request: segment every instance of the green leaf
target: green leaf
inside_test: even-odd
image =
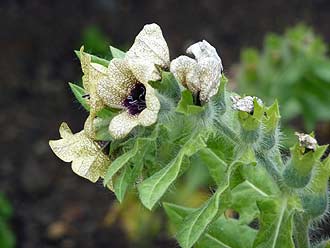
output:
[[[258,207],[260,211],[260,228],[256,238],[254,242],[253,248],[294,248],[294,245],[292,237],[293,220],[293,210],[289,208],[287,203],[287,199],[282,199],[282,200],[273,198],[275,199],[265,199],[257,202]]]
[[[182,161],[184,154],[180,152],[168,165],[144,181],[138,186],[138,190],[140,195],[140,198],[144,206],[151,210],[152,208],[163,195],[167,190],[170,185],[174,182],[179,173]]]
[[[126,164],[131,160],[135,165],[144,166],[139,164],[143,162],[145,152],[151,149],[151,146],[154,146],[160,132],[164,130],[162,125],[157,125],[152,132],[150,136],[146,137],[140,137],[135,139],[133,148],[116,158],[109,167],[104,178],[104,185],[107,185],[115,174]],[[116,140],[110,143],[114,143],[114,147],[110,147],[110,155],[121,144]],[[141,170],[134,170],[132,175],[139,176],[135,174]]]
[[[192,208],[188,208],[178,205],[172,203],[164,202],[163,205],[165,211],[170,220],[175,226],[177,228],[179,227],[185,217],[190,214],[194,212],[197,209]]]
[[[248,224],[252,222],[259,214],[259,210],[256,204],[257,200],[263,199],[264,197],[268,197],[264,192],[257,188],[249,182],[245,181],[234,188],[231,192],[231,203],[230,208],[234,210],[239,213],[239,223],[244,224]]]
[[[175,100],[175,102],[179,101],[179,100],[181,96],[181,91],[178,83],[174,76],[171,72],[163,71],[161,73],[161,81],[154,81],[149,83],[154,87],[152,88],[156,88],[159,93],[174,100]]]
[[[207,232],[201,238],[201,240],[193,247],[200,248],[214,248],[212,247],[221,248],[248,248],[252,247],[253,241],[256,235],[256,230],[253,229],[247,226],[241,225],[237,220],[231,219],[227,219],[222,216],[210,225]],[[177,229],[185,218],[196,210],[191,208],[186,208],[181,206],[169,203],[164,203],[163,205],[167,215]]]
[[[120,175],[114,181],[114,191],[116,196],[120,203],[123,200],[129,185],[130,181],[131,170],[128,164],[123,169]]]
[[[69,85],[75,97],[82,106],[88,111],[90,110],[90,108],[86,101],[87,100],[83,97],[86,93],[85,94],[85,89],[75,84],[71,83],[69,83]]]
[[[141,156],[141,154],[144,154],[144,152],[140,152],[148,148],[149,143],[155,141],[154,137],[150,138],[139,138],[137,139],[133,148],[115,159],[111,164],[108,169],[104,178],[104,185],[107,185],[108,183],[115,174],[126,164],[132,159]]]
[[[267,133],[274,132],[274,130],[278,127],[278,123],[280,119],[280,115],[278,102],[276,99],[273,104],[270,107],[266,108],[266,112],[265,110],[266,115],[263,120],[263,123],[265,128],[265,132]]]
[[[230,181],[232,173],[236,171],[236,168],[243,164],[240,162],[236,162],[231,164],[227,171],[226,176],[226,180],[224,180],[215,193],[205,204],[189,215],[185,218],[180,226],[179,231],[177,235],[177,239],[180,245],[184,248],[189,248],[193,246],[200,238],[210,224],[212,222],[213,222],[217,215],[225,210],[229,205],[229,194],[228,190],[230,185]],[[219,200],[221,196],[221,201]]]
[[[247,164],[240,167],[239,170],[240,174],[243,178],[244,182],[232,189],[231,194],[232,198],[232,202],[230,207],[239,213],[240,217],[239,222],[243,224],[247,224],[251,222],[255,217],[259,215],[259,210],[256,203],[259,200],[273,196],[279,194],[280,190],[276,184],[270,176],[265,169],[258,164],[256,165]]]
[[[91,57],[91,61],[92,63],[96,63],[102,65],[106,67],[108,67],[108,66],[110,62],[111,61],[105,60],[107,59],[100,58],[94,55],[90,54],[89,54]],[[76,50],[74,51],[78,58],[80,59],[80,51]],[[83,52],[87,54],[89,53]]]
[[[148,178],[139,185],[138,189],[141,201],[146,208],[152,209],[159,199],[164,195],[168,188],[175,180],[179,174],[181,166],[184,156],[190,157],[203,147],[205,147],[204,141],[201,135],[192,135],[190,139],[185,143],[177,154],[175,158],[165,167]]]
[[[252,248],[254,239],[256,238],[257,231],[249,227],[250,226],[241,225],[238,220],[233,219],[229,218],[227,219],[223,216],[216,220],[214,224],[211,225],[207,232],[201,240],[196,244],[195,248]]]
[[[121,59],[125,57],[125,52],[124,52],[121,50],[112,46],[110,46],[110,50],[113,57],[113,58],[117,58]]]
[[[82,106],[88,111],[90,111],[90,107],[84,97],[86,94],[85,89],[75,84],[71,83],[69,83],[69,85],[75,97]],[[97,113],[97,116],[103,118],[113,117],[113,114],[118,112],[118,110],[110,109],[109,109],[105,107]]]
[[[187,216],[181,225],[179,231],[177,235],[177,239],[183,248],[189,248],[193,246],[198,240],[204,232],[208,226],[215,218],[218,212],[220,202],[220,198],[222,191],[217,191],[203,206]]]
[[[205,149],[201,149],[198,153],[199,156],[207,167],[209,171],[209,173],[217,185],[221,184],[225,176],[225,174],[227,167],[227,163],[224,161],[218,156],[210,149],[208,148],[203,148]]]
[[[186,90],[185,89],[182,93],[181,100],[180,100],[176,109],[176,112],[181,113],[187,115],[192,115],[200,113],[204,110],[204,108],[200,106],[194,105],[192,93],[190,91]]]
[[[269,196],[279,194],[280,190],[277,185],[272,178],[263,167],[259,164],[255,165],[249,165],[241,166],[239,169],[240,173],[244,179],[250,186],[252,188],[261,195],[264,196]]]

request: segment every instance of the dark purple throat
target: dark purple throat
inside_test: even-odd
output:
[[[145,86],[141,83],[137,83],[131,91],[129,96],[124,100],[123,104],[128,110],[128,111],[131,115],[135,115],[140,113],[146,108],[146,104],[145,100],[146,90]]]

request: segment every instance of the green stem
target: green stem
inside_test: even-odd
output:
[[[220,120],[218,120],[215,122],[219,130],[234,143],[238,144],[240,143],[240,139],[236,132],[233,130],[225,123]]]
[[[267,171],[272,177],[278,185],[281,185],[282,179],[282,177],[278,168],[270,158],[265,154],[264,153],[257,150],[255,150],[255,153],[257,162],[261,164]]]
[[[309,223],[309,219],[305,216],[303,214],[299,214],[297,213],[294,217],[294,228],[293,232],[294,238],[296,245],[297,248],[309,248],[310,246],[309,236],[308,233]]]

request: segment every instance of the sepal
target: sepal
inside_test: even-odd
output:
[[[296,188],[301,188],[305,186],[309,183],[311,177],[311,173],[313,168],[316,164],[320,163],[320,159],[326,150],[327,146],[317,146],[315,151],[311,150],[306,150],[306,148],[297,143],[290,149],[292,154],[290,160],[289,160],[283,173],[283,177],[286,184],[291,187]]]

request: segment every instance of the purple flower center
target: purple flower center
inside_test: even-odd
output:
[[[145,94],[146,96],[146,90],[145,86],[141,83],[137,83],[131,91],[128,97],[124,100],[123,104],[128,110],[128,111],[131,115],[135,115],[141,113],[146,107]]]

